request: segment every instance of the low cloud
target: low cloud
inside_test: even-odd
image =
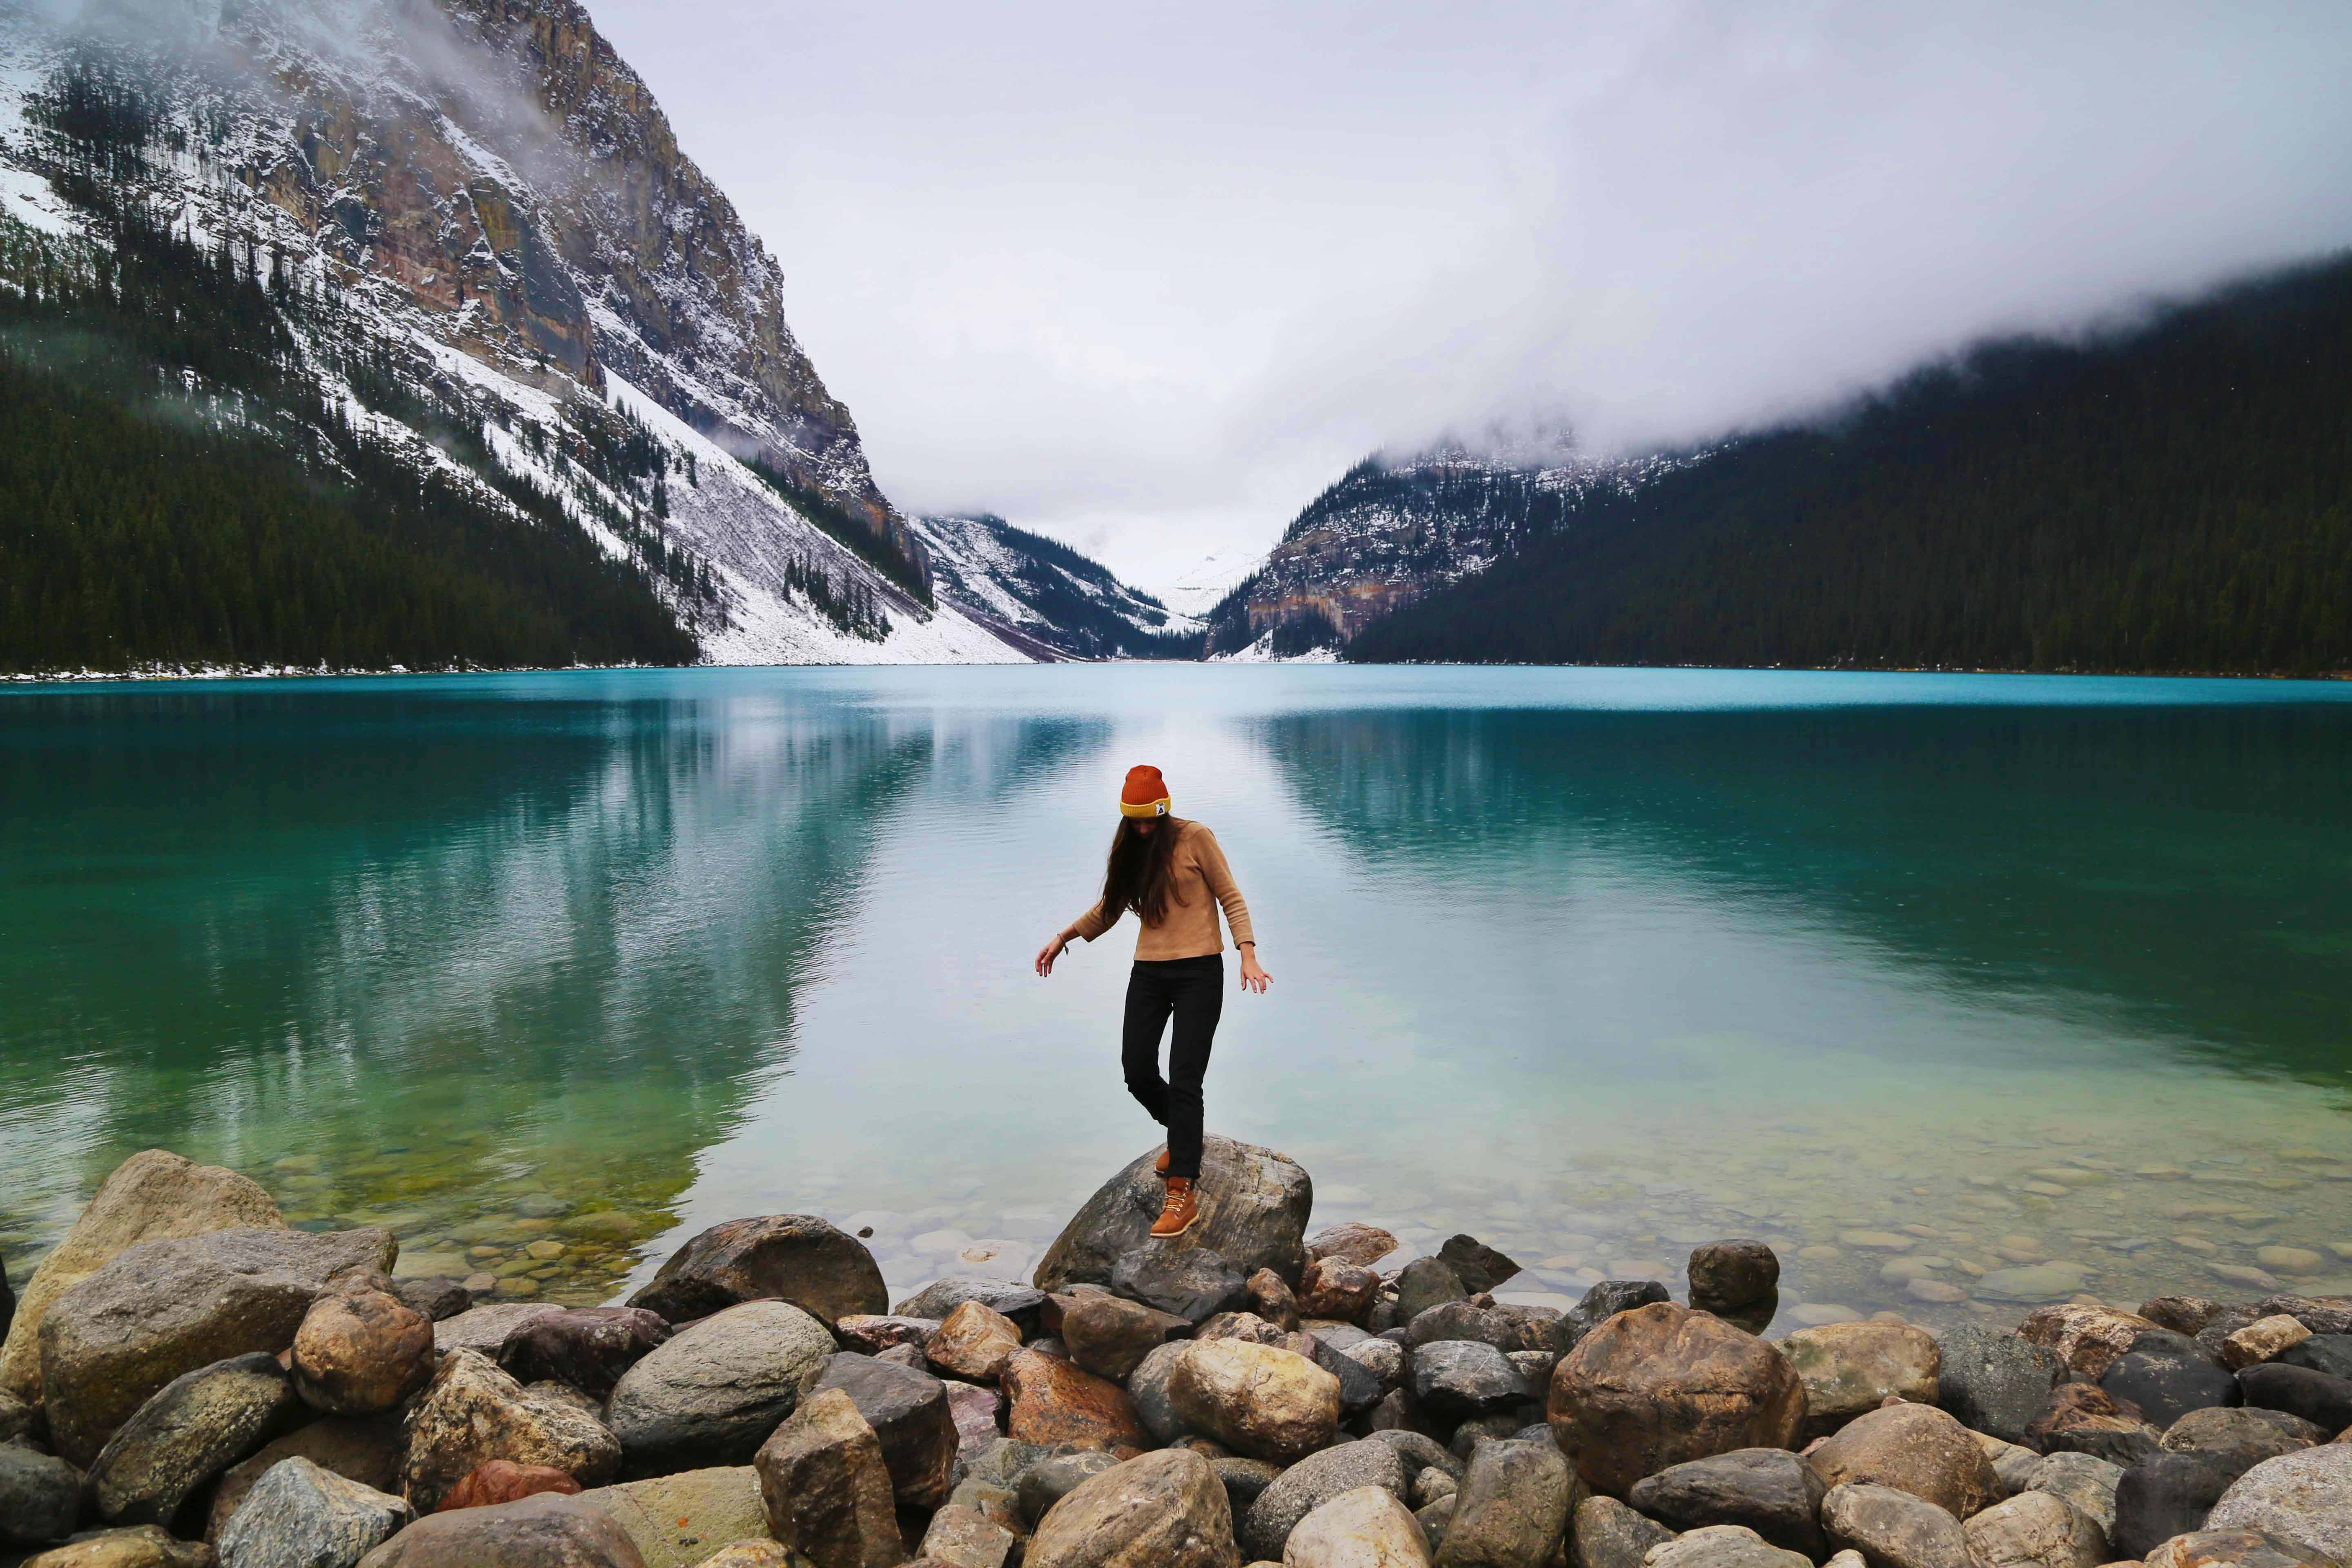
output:
[[[1264,546],[1307,497],[1363,451],[1489,429],[1574,429],[1603,448],[1676,442],[1812,408],[1987,331],[2072,328],[2243,270],[2352,242],[2352,10],[2327,3],[1667,4],[997,7],[594,0],[596,20],[650,81],[682,138],[780,257],[792,321],[831,386],[856,411],[884,487],[910,508],[987,508],[1092,547],[1150,582]]]

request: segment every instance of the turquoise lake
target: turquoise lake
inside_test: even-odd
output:
[[[1157,1134],[1120,1086],[1116,1030],[1132,924],[1035,978],[1034,951],[1091,899],[1123,770],[1150,761],[1223,842],[1257,921],[1272,994],[1229,994],[1208,1088],[1210,1130],[1284,1149],[1314,1174],[1318,1219],[1384,1223],[1415,1252],[1468,1230],[1528,1266],[1508,1289],[1558,1303],[1602,1276],[1670,1279],[1697,1241],[1757,1235],[1781,1251],[1785,1326],[1872,1312],[2013,1319],[2032,1300],[2352,1289],[2352,686],[2276,682],[1726,672],[1108,666],[994,669],[650,671],[0,688],[0,1256],[17,1282],[122,1155],[156,1144],[253,1174],[299,1225],[387,1224],[404,1238],[403,1272],[498,1272],[511,1293],[606,1300],[698,1227],[739,1215],[797,1210],[866,1227],[895,1293],[949,1271],[1024,1274],[1076,1204]]]

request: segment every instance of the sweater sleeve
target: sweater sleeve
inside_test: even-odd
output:
[[[1071,928],[1084,941],[1091,942],[1104,934],[1118,923],[1123,911],[1113,911],[1106,915],[1101,902],[1098,900],[1072,922]]]
[[[1213,833],[1202,826],[1199,831],[1195,856],[1205,883],[1224,911],[1226,922],[1236,946],[1255,941],[1250,913]]]

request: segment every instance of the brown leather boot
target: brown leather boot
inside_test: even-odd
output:
[[[1198,1202],[1193,1182],[1190,1179],[1171,1177],[1168,1181],[1162,1212],[1151,1228],[1151,1236],[1156,1238],[1166,1238],[1179,1236],[1191,1227],[1198,1216]]]
[[[1170,1167],[1170,1152],[1164,1148],[1156,1160],[1154,1167],[1155,1173],[1161,1179],[1167,1179]]]

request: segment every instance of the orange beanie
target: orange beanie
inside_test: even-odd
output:
[[[1148,764],[1132,767],[1127,774],[1121,796],[1120,812],[1124,817],[1149,818],[1171,815],[1170,793],[1159,769]]]

